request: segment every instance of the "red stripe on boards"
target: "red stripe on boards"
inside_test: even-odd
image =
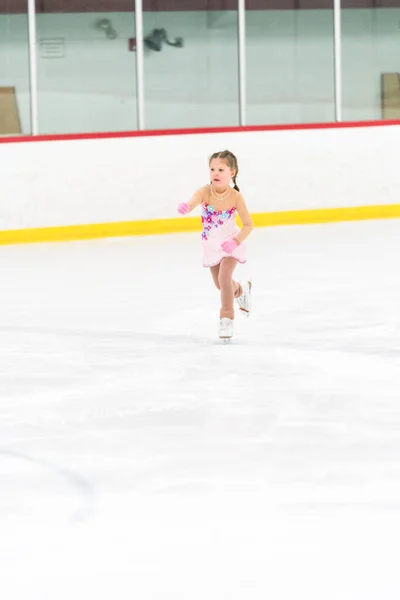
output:
[[[26,136],[10,136],[0,137],[0,144],[23,143],[58,141],[66,141],[96,139],[112,139],[136,137],[149,137],[183,135],[200,135],[222,133],[240,133],[264,131],[312,130],[319,129],[365,128],[372,127],[399,126],[400,120],[380,120],[376,121],[356,121],[352,122],[330,123],[290,124],[278,125],[255,125],[239,127],[203,128],[173,129],[150,130],[136,131],[110,132],[65,134]]]

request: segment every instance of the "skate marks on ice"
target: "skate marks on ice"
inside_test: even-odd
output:
[[[0,471],[3,483],[7,481],[8,475],[10,480],[3,490],[0,501],[0,514],[15,514],[33,511],[45,516],[51,514],[52,521],[56,512],[56,524],[72,525],[90,519],[95,511],[96,497],[95,488],[86,478],[70,469],[60,467],[48,460],[31,456],[24,453],[0,447]],[[48,504],[48,513],[45,509]]]

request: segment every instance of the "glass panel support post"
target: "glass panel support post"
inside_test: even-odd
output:
[[[342,83],[341,44],[342,39],[341,32],[341,0],[333,0],[334,2],[333,6],[334,16],[334,87],[335,109],[335,119],[338,123],[342,121]]]
[[[36,17],[36,13],[35,0],[28,0],[28,35],[29,57],[29,76],[30,98],[31,135],[38,135],[38,97],[37,74],[37,40]]]
[[[245,12],[245,0],[238,0],[238,58],[239,90],[239,126],[246,126],[246,56],[245,52],[246,46]]]
[[[137,126],[138,130],[145,130],[144,101],[144,50],[143,27],[143,9],[142,0],[134,0],[135,14],[135,20],[136,52],[136,91],[137,99],[136,97],[137,111]]]

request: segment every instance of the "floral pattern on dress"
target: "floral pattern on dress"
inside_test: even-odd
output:
[[[234,217],[236,212],[236,207],[233,207],[224,211],[217,211],[213,205],[207,204],[202,204],[202,214],[201,219],[203,228],[202,237],[203,240],[207,240],[210,234],[211,230],[225,224],[228,220]]]

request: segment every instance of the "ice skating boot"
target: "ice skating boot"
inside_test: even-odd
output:
[[[227,318],[221,318],[220,320],[219,335],[220,339],[224,342],[228,342],[232,339],[233,335],[233,319]]]
[[[252,281],[247,281],[242,283],[241,284],[242,290],[242,294],[240,297],[236,298],[236,302],[241,312],[249,317],[251,310],[251,293]]]

